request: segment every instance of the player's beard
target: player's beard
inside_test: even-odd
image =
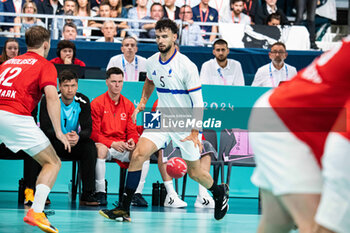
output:
[[[218,62],[225,62],[227,58],[227,56],[225,57],[221,57],[219,56],[216,58]]]
[[[161,53],[165,53],[165,54],[170,51],[171,47],[171,45],[166,46],[164,49],[161,49],[158,44],[158,49]]]

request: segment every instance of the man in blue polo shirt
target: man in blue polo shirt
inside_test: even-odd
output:
[[[201,2],[196,6],[192,8],[193,16],[193,20],[199,22],[208,22],[217,23],[218,21],[218,13],[216,9],[209,7],[208,2],[209,4],[209,0],[201,0]],[[203,39],[204,39],[211,42],[215,40],[216,36],[217,35],[206,35],[203,33],[217,33],[218,31],[218,26],[200,26],[202,33]]]

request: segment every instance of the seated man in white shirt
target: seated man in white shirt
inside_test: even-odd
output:
[[[228,45],[226,41],[222,39],[219,39],[214,42],[213,47],[213,54],[216,57],[208,61],[203,64],[200,73],[201,84],[221,85],[244,86],[245,84],[244,78],[241,65],[238,61],[232,59],[228,59],[229,50]]]
[[[96,40],[96,42],[110,42],[121,43],[119,40],[114,37],[115,36],[117,35],[116,26],[116,24],[112,21],[108,20],[104,22],[102,27],[101,30],[102,34],[103,32],[104,37],[102,37]]]
[[[112,67],[117,67],[124,71],[124,81],[139,81],[140,72],[146,72],[146,61],[147,59],[136,54],[138,50],[137,43],[136,39],[133,37],[125,37],[122,42],[121,50],[123,54],[117,55],[112,57],[109,62],[106,69],[107,70]]]
[[[272,87],[277,87],[281,81],[287,81],[294,77],[298,73],[295,67],[289,65],[284,62],[288,55],[285,45],[281,42],[277,42],[272,45],[271,50],[269,53],[269,58],[271,59],[271,63],[266,64],[258,69],[255,75],[254,80],[251,86]]]
[[[228,15],[225,16],[225,19],[222,19],[222,22],[238,24],[242,24],[249,25],[251,24],[251,18],[247,15],[243,13],[242,14],[244,7],[244,1],[242,0],[230,0],[230,6],[231,10],[230,10]]]

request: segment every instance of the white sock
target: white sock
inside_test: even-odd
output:
[[[136,193],[140,193],[141,195],[144,187],[144,186],[147,175],[149,170],[150,164],[150,160],[148,160],[144,162],[142,168],[140,180],[137,188],[135,192]]]
[[[168,196],[169,195],[172,194],[176,194],[177,196],[177,194],[173,186],[173,181],[171,180],[169,181],[164,181],[164,185],[167,191]]]
[[[38,184],[36,187],[36,189],[34,197],[34,201],[31,208],[35,211],[33,212],[39,213],[43,212],[45,205],[45,203],[49,193],[50,193],[50,189],[47,185],[43,184]]]
[[[199,184],[198,188],[199,186],[198,192],[199,196],[204,197],[208,195],[207,189],[203,186],[200,184]]]
[[[106,162],[105,164],[106,159],[101,159],[97,158],[96,165],[95,173],[96,183],[96,192],[105,192],[105,178],[106,166]]]

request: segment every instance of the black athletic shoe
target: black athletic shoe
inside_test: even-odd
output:
[[[112,204],[116,206],[116,208],[110,210],[106,209],[100,210],[99,213],[104,217],[109,219],[118,221],[123,222],[131,222],[130,213],[130,211],[129,210],[125,210],[121,205],[117,206],[114,204]]]
[[[96,194],[95,192],[95,197],[100,206],[106,206],[107,204],[107,194],[103,192],[97,192]]]
[[[143,197],[141,193],[135,193],[132,199],[131,204],[132,206],[143,207],[148,207],[148,203],[147,202]]]
[[[96,197],[93,193],[82,193],[80,200],[79,205],[88,206],[98,206],[99,204],[99,203]]]
[[[218,186],[220,187],[218,188],[223,189],[222,193],[220,196],[214,197],[215,203],[215,211],[214,216],[216,220],[220,220],[221,219],[225,216],[227,211],[229,207],[228,203],[229,193],[229,188],[227,184],[222,184]]]

